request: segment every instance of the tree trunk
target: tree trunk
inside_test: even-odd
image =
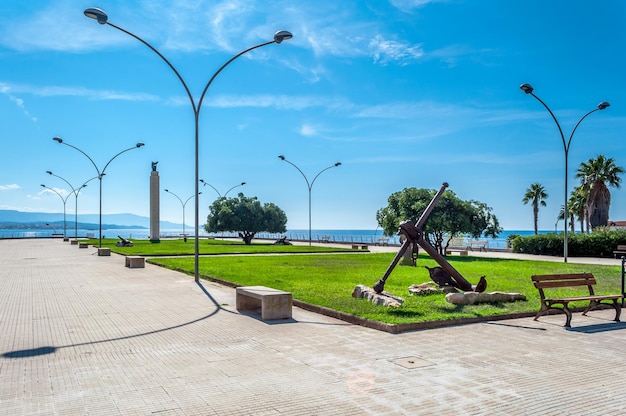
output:
[[[242,238],[242,239],[246,245],[250,245],[253,238],[254,238],[255,234],[247,231],[243,232],[240,232],[238,233],[240,238]]]
[[[610,196],[610,192],[603,182],[595,182],[589,195],[589,202],[588,206],[590,226],[593,229],[599,226],[606,226],[609,218]]]

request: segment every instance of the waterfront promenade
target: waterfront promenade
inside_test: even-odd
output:
[[[542,317],[539,322],[526,318],[394,334],[363,328],[294,307],[292,320],[263,322],[255,316],[236,312],[234,289],[207,282],[195,284],[192,277],[147,264],[144,269],[126,269],[123,256],[97,257],[95,248],[80,249],[58,239],[0,240],[0,415],[427,415],[599,415],[623,413],[626,392],[619,382],[623,374],[626,324],[612,322],[611,310],[592,312],[588,318],[575,313],[570,331],[562,327],[563,315]],[[606,263],[619,265],[621,260],[605,259]]]

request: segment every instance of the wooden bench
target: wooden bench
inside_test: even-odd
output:
[[[322,236],[321,240],[320,241],[320,242],[325,243],[329,243],[330,241],[330,237],[328,236]]]
[[[368,245],[361,245],[361,249],[364,250],[368,250]]]
[[[457,253],[461,256],[466,256],[468,255],[468,251],[467,249],[457,248],[447,248],[445,251],[446,255],[449,255],[453,253]]]
[[[590,311],[598,307],[604,301],[611,301],[610,305],[613,306],[616,312],[614,321],[619,322],[621,311],[621,307],[617,302],[623,298],[623,294],[597,295],[594,292],[593,287],[596,283],[595,277],[590,273],[579,273],[575,274],[559,274],[533,275],[531,278],[540,295],[541,301],[541,308],[534,318],[535,321],[541,316],[547,314],[550,309],[562,310],[566,315],[566,320],[565,327],[571,327],[572,314],[568,306],[569,303],[580,301],[589,301],[589,305],[583,310],[582,315],[586,315]],[[577,286],[587,286],[589,294],[584,296],[546,298],[544,289],[551,289],[571,287]]]
[[[129,268],[145,268],[145,258],[141,256],[126,256],[125,259],[125,266]]]
[[[614,257],[615,258],[617,258],[618,255],[626,255],[626,245],[618,245],[616,249],[616,250],[613,251]]]
[[[470,241],[468,248],[468,249],[472,251],[476,248],[480,251],[487,251],[488,243],[488,241]]]
[[[242,286],[236,288],[236,310],[252,310],[261,308],[261,316],[262,320],[288,319],[292,318],[292,293],[262,286]]]

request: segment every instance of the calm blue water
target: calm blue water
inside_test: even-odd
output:
[[[381,230],[311,230],[311,241],[320,241],[326,237],[331,241],[335,242],[375,244],[382,237],[389,238],[389,244],[400,244],[398,236],[384,236]],[[34,230],[12,230],[0,229],[0,238],[27,238],[50,237],[54,234],[62,234],[64,229]],[[103,238],[116,238],[118,235],[128,239],[149,239],[149,229],[119,229],[103,230]],[[309,241],[309,230],[295,229],[282,234],[261,233],[257,234],[257,238],[270,239],[276,239],[284,235],[290,240],[299,241]],[[512,234],[527,236],[533,235],[533,231],[527,230],[511,230],[502,232],[497,239],[480,238],[488,241],[488,247],[494,249],[506,249],[506,237]],[[161,238],[169,238],[180,237],[183,229],[172,229],[168,230],[161,230]],[[78,236],[99,238],[98,230],[92,230],[78,229]],[[203,237],[216,236],[237,237],[236,233],[207,234],[202,229],[199,236]],[[67,228],[66,236],[75,237],[75,230]],[[466,238],[457,243],[461,246],[466,245],[472,238]],[[193,226],[185,229],[186,234],[193,234]],[[542,234],[554,233],[554,231],[538,231]]]

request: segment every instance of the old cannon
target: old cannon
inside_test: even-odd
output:
[[[442,186],[433,198],[417,222],[407,221],[402,222],[399,227],[398,234],[404,237],[403,243],[384,275],[373,287],[374,291],[379,294],[383,292],[385,283],[387,279],[401,258],[411,245],[413,245],[414,254],[417,258],[418,250],[418,246],[423,248],[439,265],[439,267],[428,269],[432,280],[441,286],[452,286],[464,291],[485,292],[487,285],[485,275],[481,277],[478,284],[474,286],[470,283],[455,269],[451,266],[448,262],[423,236],[422,229],[427,219],[436,205],[438,201],[448,186],[446,182]]]

